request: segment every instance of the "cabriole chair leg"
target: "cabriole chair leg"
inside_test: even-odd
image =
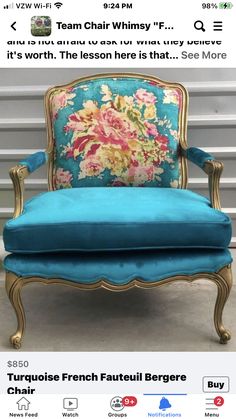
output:
[[[23,279],[10,272],[6,272],[6,290],[10,301],[15,311],[17,319],[17,329],[15,333],[10,338],[11,343],[15,349],[20,349],[23,336],[25,328],[25,314],[21,299],[22,280]]]
[[[229,341],[231,337],[230,333],[224,326],[222,320],[222,315],[225,304],[229,296],[232,285],[232,275],[231,264],[223,268],[217,273],[215,279],[214,277],[214,282],[216,282],[218,290],[214,313],[214,320],[216,331],[220,338],[220,343],[225,344]]]

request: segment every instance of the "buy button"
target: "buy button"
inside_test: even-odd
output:
[[[203,392],[212,393],[225,392],[229,392],[229,377],[225,376],[211,376],[207,377],[203,377]]]

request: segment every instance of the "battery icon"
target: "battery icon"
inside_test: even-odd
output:
[[[222,9],[231,9],[233,6],[234,5],[230,2],[223,2],[219,3],[219,8]]]

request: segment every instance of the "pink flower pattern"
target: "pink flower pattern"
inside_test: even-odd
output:
[[[173,157],[170,150],[168,136],[160,133],[156,104],[158,100],[154,93],[143,88],[137,89],[132,96],[121,96],[111,91],[108,85],[103,84],[100,92],[102,96],[100,104],[95,100],[88,99],[82,102],[82,107],[67,117],[67,121],[63,128],[64,134],[70,138],[67,145],[62,145],[59,154],[59,159],[78,161],[78,180],[96,177],[101,180],[105,175],[105,171],[111,174],[110,186],[143,186],[146,182],[161,181],[160,175],[165,171],[161,166],[164,162],[173,164]],[[73,105],[73,99],[76,95],[72,89],[60,91],[52,100],[53,117],[57,119],[58,111],[69,105]],[[65,169],[67,165],[63,168],[59,166],[55,173],[55,184],[57,189],[70,187],[74,177],[70,171]],[[178,93],[164,91],[164,102],[177,102]],[[172,129],[174,140],[177,141],[177,131]],[[162,120],[163,125],[171,123],[167,120]],[[171,132],[171,125],[168,125],[168,131]],[[162,128],[162,132],[166,130]]]
[[[58,92],[53,96],[51,104],[52,108],[52,117],[54,121],[57,118],[58,112],[61,109],[69,105],[73,104],[73,103],[72,99],[77,95],[69,90],[63,90],[58,93]]]
[[[151,105],[155,104],[156,100],[156,99],[155,95],[151,92],[149,92],[145,89],[141,88],[136,91],[135,95],[134,95],[138,103],[138,104],[143,105]]]
[[[73,178],[72,174],[68,171],[63,170],[63,168],[58,168],[55,175],[55,182],[57,186],[57,188],[71,188],[71,183]]]

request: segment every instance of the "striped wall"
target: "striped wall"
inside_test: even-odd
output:
[[[198,146],[211,153],[224,162],[225,167],[221,183],[221,198],[223,209],[232,217],[233,225],[233,239],[231,245],[236,248],[236,69],[128,69],[132,71],[151,74],[170,81],[181,81],[187,88],[190,95],[190,102],[188,132],[188,143],[192,146]],[[2,233],[2,227],[5,222],[13,214],[13,195],[11,182],[8,176],[8,169],[15,165],[19,159],[40,149],[44,149],[46,144],[45,122],[43,111],[43,96],[46,89],[52,85],[68,82],[83,75],[94,74],[99,70],[87,69],[39,69],[0,69],[0,237]],[[46,168],[41,168],[29,177],[26,183],[25,199],[47,189]],[[199,169],[190,163],[189,168],[189,188],[195,191],[208,196],[207,176]],[[106,72],[110,69],[105,69],[98,72]]]

